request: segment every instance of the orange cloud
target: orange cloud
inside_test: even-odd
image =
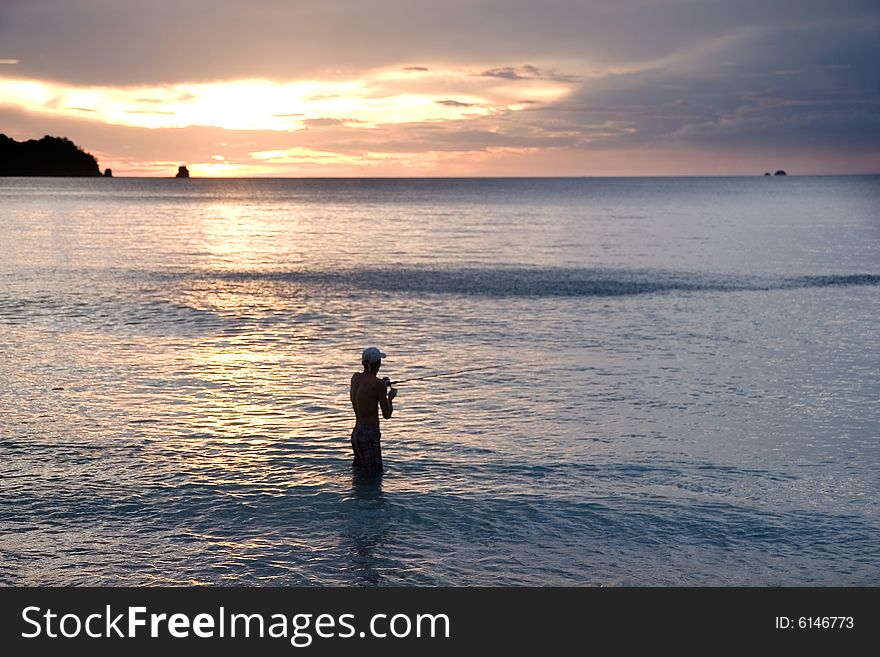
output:
[[[227,130],[297,131],[321,121],[357,123],[367,127],[403,123],[452,121],[520,108],[516,101],[525,95],[542,100],[557,100],[569,92],[570,84],[555,79],[525,78],[520,80],[481,78],[466,71],[444,70],[429,71],[396,68],[370,72],[356,79],[279,82],[264,79],[232,80],[207,83],[180,83],[162,86],[130,87],[87,87],[30,79],[0,78],[0,103],[23,109],[33,114],[83,118],[83,112],[89,113],[88,119],[114,125],[147,128],[217,127]]]

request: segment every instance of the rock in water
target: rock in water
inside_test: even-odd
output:
[[[176,175],[176,178],[189,178],[190,174],[186,166],[180,166]]]

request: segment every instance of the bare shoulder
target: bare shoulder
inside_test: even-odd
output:
[[[384,383],[377,378],[366,373],[357,372],[352,375],[351,382],[351,386],[357,388],[373,389],[378,390],[384,386]]]
[[[360,380],[358,385],[362,386],[378,397],[384,392],[384,383],[375,376],[365,375]]]

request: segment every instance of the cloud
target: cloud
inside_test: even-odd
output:
[[[491,77],[509,80],[553,80],[563,82],[576,82],[581,79],[581,76],[573,75],[561,75],[548,71],[544,71],[534,66],[528,65],[516,67],[508,66],[490,69],[478,74],[484,77]]]
[[[519,101],[523,93],[552,101],[564,97],[571,90],[571,85],[536,77],[499,85],[495,79],[476,77],[468,70],[444,69],[415,79],[395,68],[369,71],[358,77],[330,80],[304,80],[286,83],[257,79],[217,81],[212,83],[187,83],[141,87],[80,86],[39,80],[0,77],[0,103],[25,108],[36,114],[57,115],[87,110],[106,123],[149,128],[183,128],[191,126],[212,126],[232,130],[261,130],[294,131],[306,128],[325,128],[331,125],[360,123],[372,127],[404,123],[453,121],[484,115],[496,115],[526,108]],[[448,89],[462,90],[456,99],[449,99]]]
[[[284,152],[284,163],[295,166],[297,159],[340,167],[356,161],[423,167],[417,160],[446,166],[458,156],[472,163],[507,157],[523,163],[528,152],[572,164],[596,154],[664,152],[670,157],[733,159],[733,153],[774,149],[825,154],[826,161],[878,161],[880,91],[875,62],[880,60],[880,9],[875,0],[744,0],[734,3],[717,0],[547,0],[538,4],[527,0],[303,0],[299,1],[157,0],[121,4],[116,0],[0,2],[0,44],[18,58],[0,74],[0,111],[12,112],[38,136],[47,125],[60,125],[99,141],[105,153],[125,159],[129,143],[152,154],[136,161],[166,161],[141,135],[150,135],[176,153],[175,140],[199,155],[179,159],[209,161],[218,142],[235,144],[222,153],[229,165],[267,167],[278,158],[255,161],[250,153]],[[114,147],[106,135],[110,132],[126,136]]]
[[[333,118],[321,117],[323,118],[305,119],[303,122],[307,128],[322,128],[340,126],[356,124],[365,122],[351,118]]]
[[[743,148],[772,144],[778,147],[797,147],[808,146],[812,148],[843,149],[850,153],[863,152],[880,152],[880,102],[848,105],[839,104],[790,102],[778,104],[771,108],[761,108],[759,104],[742,106],[732,113],[711,121],[686,125],[659,139],[671,142],[682,142],[723,149],[728,147]]]
[[[797,148],[822,146],[831,152],[864,151],[880,144],[880,132],[876,118],[880,95],[874,62],[880,54],[879,27],[860,25],[850,17],[839,17],[826,23],[793,20],[785,26],[736,28],[712,45],[694,41],[643,68],[597,75],[585,80],[562,101],[529,110],[547,126],[554,118],[585,126],[607,120],[623,121],[635,129],[612,137],[609,145],[624,148],[655,144],[670,147],[677,143],[725,152],[733,148]]]
[[[470,103],[453,100],[438,100],[437,103],[448,107],[474,107],[479,105],[475,103]]]
[[[724,35],[758,25],[773,31],[796,21],[828,24],[842,16],[853,18],[863,25],[877,24],[877,0],[777,0],[743,0],[733,3],[716,0],[612,0],[588,2],[581,0],[449,0],[300,0],[294,3],[277,0],[186,0],[145,0],[121,4],[116,0],[41,0],[40,2],[0,2],[0,43],[19,58],[26,77],[95,85],[135,85],[256,78],[284,81],[395,66],[411,67],[411,73],[440,64],[449,67],[488,61],[487,72],[524,61],[544,71],[556,67],[571,74],[628,70],[662,59],[695,43],[711,43]],[[583,70],[571,70],[571,62],[578,62]]]
[[[479,74],[485,77],[495,77],[512,80],[529,79],[539,77],[539,71],[535,67],[529,66],[523,66],[518,68],[510,67],[502,67],[485,71]]]

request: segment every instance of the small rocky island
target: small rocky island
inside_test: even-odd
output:
[[[186,166],[179,166],[178,171],[175,177],[178,178],[189,178],[190,174]]]
[[[0,176],[41,176],[64,177],[90,177],[102,175],[95,157],[82,149],[66,138],[46,136],[39,140],[31,140],[20,142],[0,133]]]
[[[777,176],[785,176],[787,175],[785,171],[783,170],[778,170],[772,175]],[[765,171],[764,176],[771,176],[770,172],[766,172]]]

